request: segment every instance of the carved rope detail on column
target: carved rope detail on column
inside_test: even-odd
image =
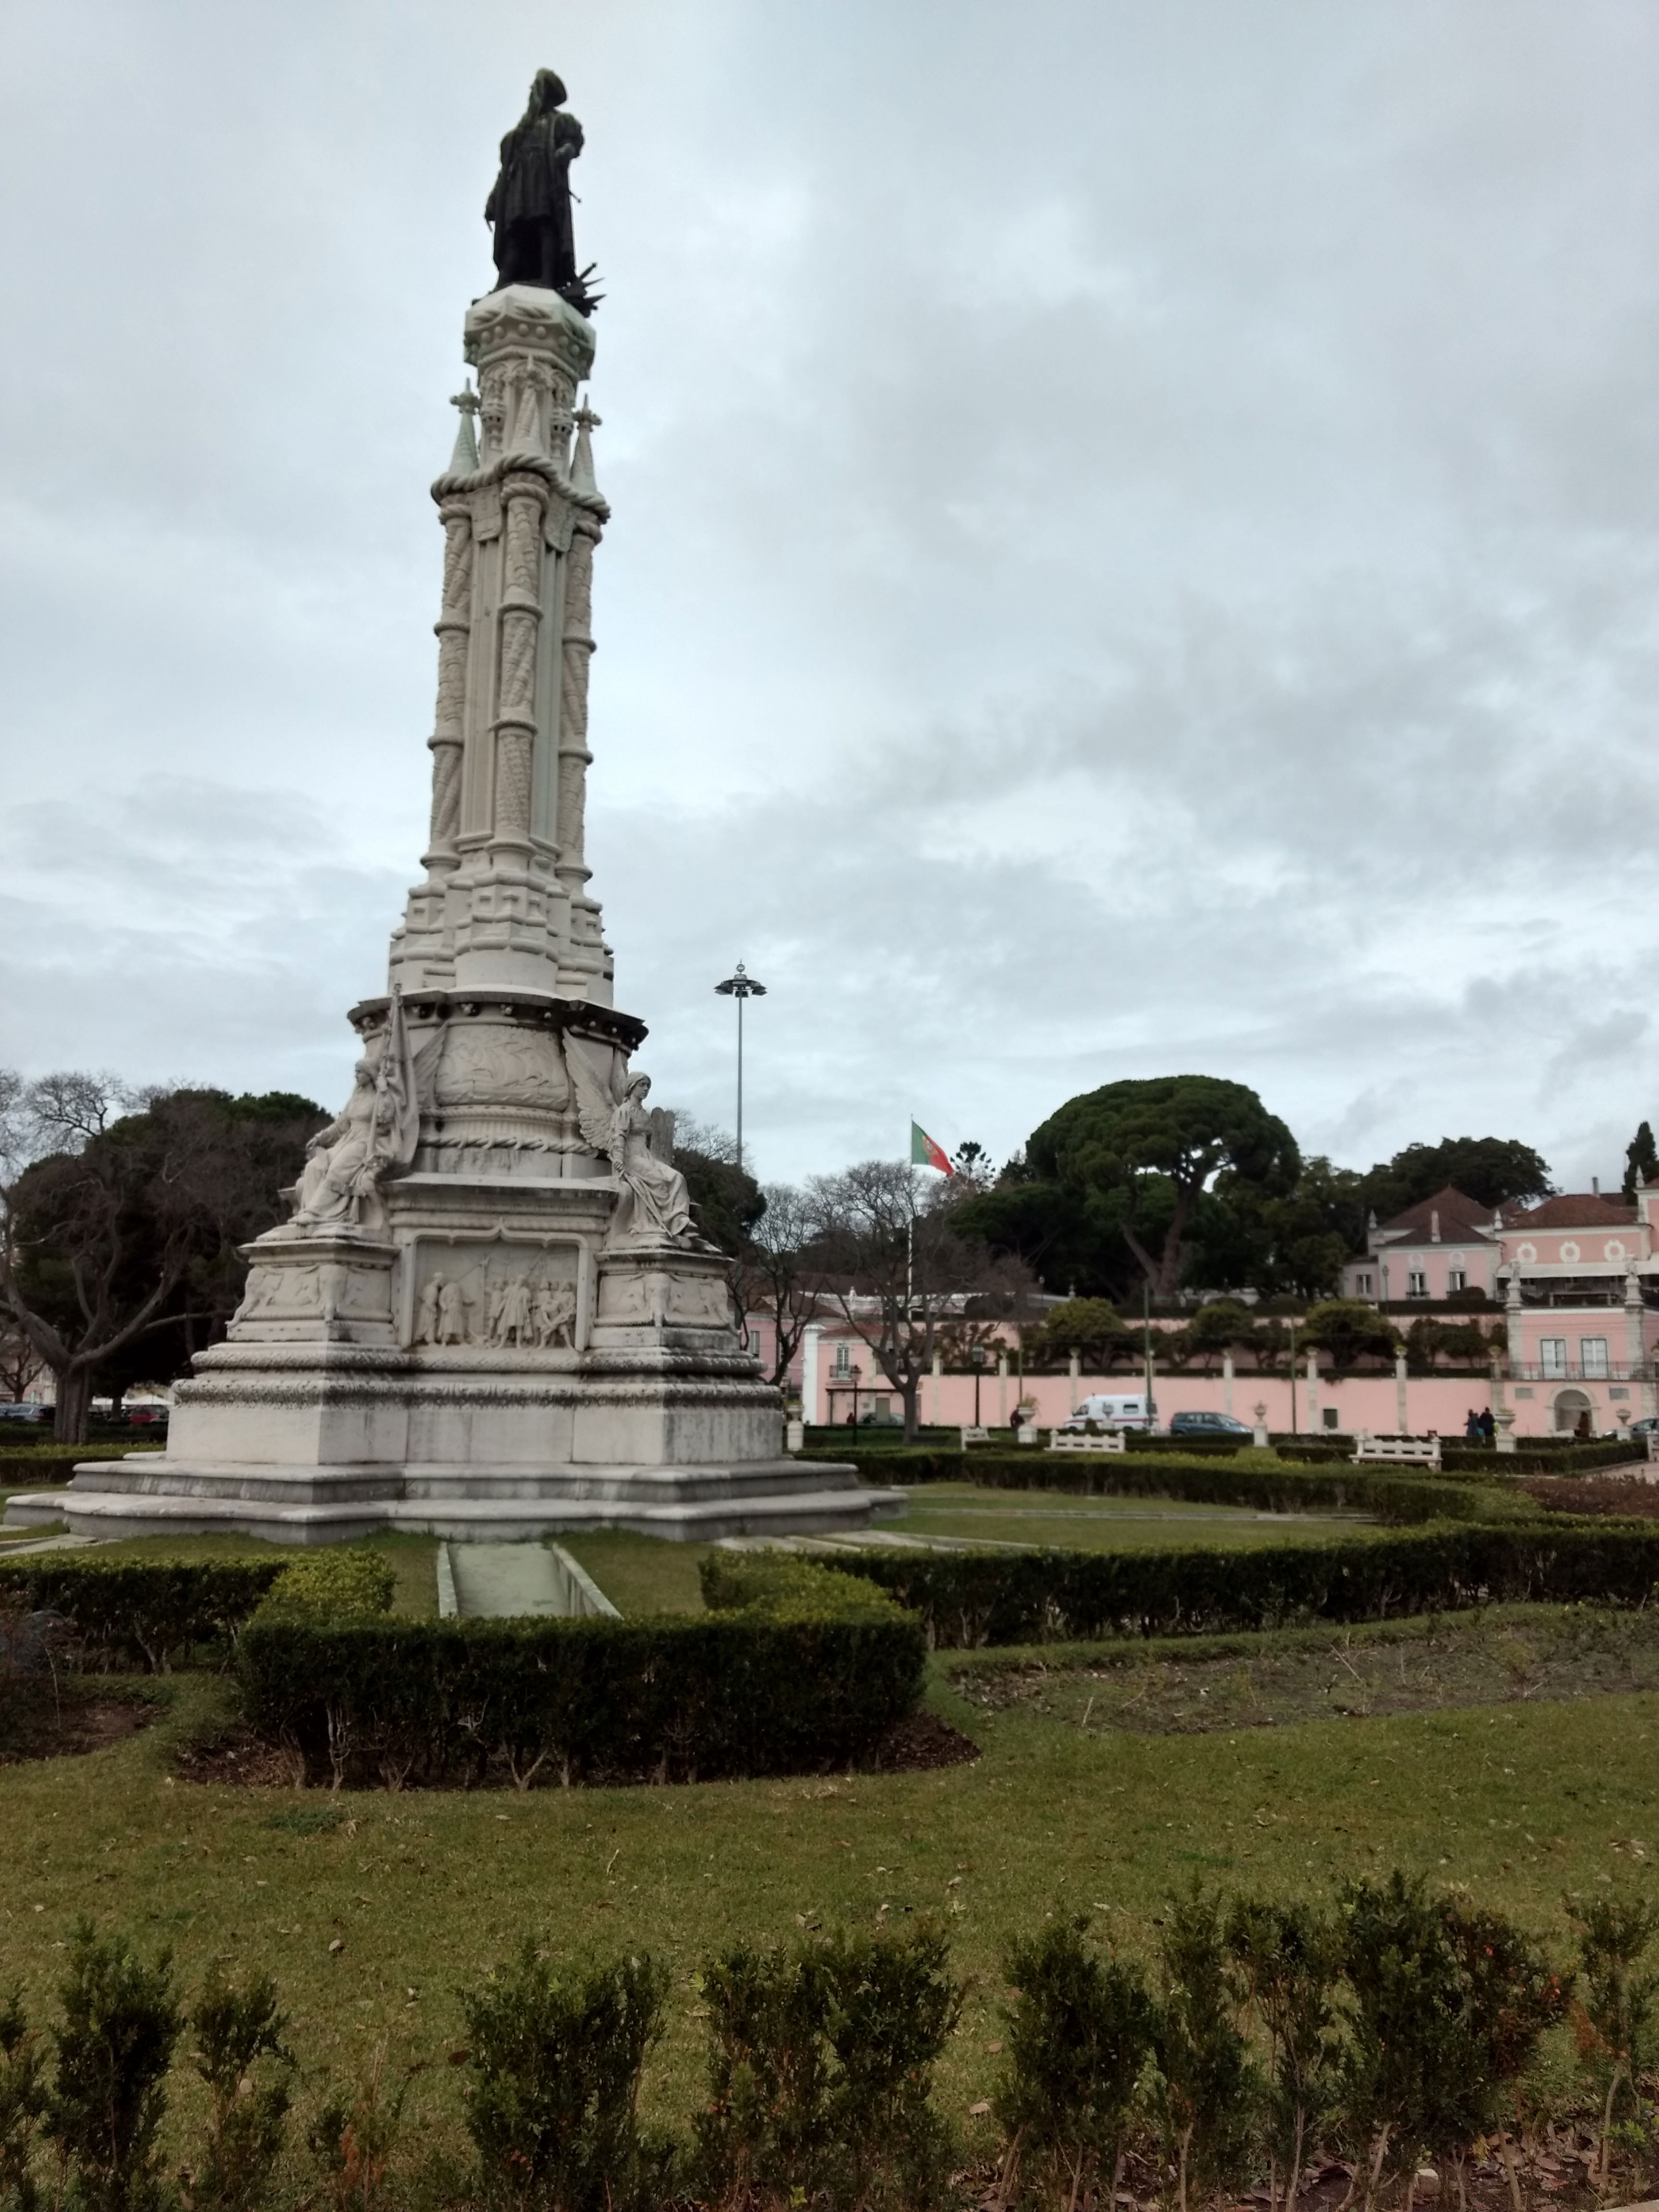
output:
[[[504,554],[504,585],[500,618],[501,654],[497,723],[497,771],[495,820],[495,836],[522,843],[528,841],[531,818],[532,757],[535,726],[535,678],[539,627],[543,515],[547,493],[539,478],[523,476],[510,478],[504,488],[507,508]]]
[[[585,771],[592,758],[586,746],[589,665],[595,643],[590,629],[593,553],[599,537],[599,526],[585,515],[576,519],[567,562],[564,630],[562,643],[560,736],[558,769],[558,872],[568,880],[585,881]]]
[[[434,730],[429,743],[434,755],[429,860],[453,857],[459,826],[461,747],[463,744],[465,671],[469,641],[473,547],[470,512],[464,504],[447,504],[441,511],[447,538],[441,617],[434,627],[440,643]]]

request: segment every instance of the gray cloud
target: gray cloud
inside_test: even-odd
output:
[[[1659,1073],[1647,996],[1659,938],[1645,896],[1659,560],[1657,21],[1638,0],[1372,0],[1338,11],[1302,0],[764,6],[760,0],[479,6],[304,0],[277,12],[88,3],[18,20],[0,138],[20,316],[0,368],[0,620],[8,713],[3,988],[10,1058],[338,1093],[349,1068],[343,1006],[374,988],[422,829],[439,542],[424,488],[448,453],[462,307],[489,279],[481,198],[532,67],[556,59],[587,128],[578,242],[600,263],[600,477],[616,507],[599,579],[592,847],[625,1004],[647,1018],[658,1091],[707,1117],[729,1112],[731,1015],[710,988],[740,954],[772,987],[753,1017],[748,1127],[763,1172],[793,1175],[902,1145],[907,1116],[1006,1152],[1066,1095],[1115,1075],[1195,1066],[1255,1083],[1309,1145],[1361,1163],[1411,1139],[1488,1127],[1536,1141],[1565,1176],[1612,1175]]]

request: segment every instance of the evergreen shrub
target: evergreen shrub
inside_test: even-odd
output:
[[[950,2136],[931,2104],[932,2072],[959,2019],[963,1990],[948,1973],[948,1945],[939,1929],[924,1921],[902,1931],[845,1931],[786,1950],[738,1947],[706,1966],[696,1983],[709,2018],[709,2095],[697,2122],[700,2201],[721,2204],[815,2204],[847,2212],[921,2212],[944,2198],[951,2164]]]
[[[72,1553],[41,1553],[0,1561],[0,1600],[10,1600],[26,1610],[58,1615],[73,1629],[79,1662],[101,1672],[136,1668],[160,1673],[185,1663],[222,1665],[234,1650],[239,1632],[285,1567],[282,1560],[235,1561],[107,1560]]]
[[[546,2208],[546,2212],[622,2212],[657,2204],[672,2193],[672,2141],[641,2136],[637,2111],[641,2072],[648,2052],[662,2033],[669,1974],[647,1954],[584,1970],[554,1967],[548,1949],[526,1938],[516,1964],[496,1971],[464,2001],[469,2042],[465,2121],[478,2157],[477,2202],[488,2206]]]
[[[319,1619],[368,1619],[389,1613],[396,1587],[396,1571],[384,1556],[362,1547],[332,1547],[306,1553],[282,1569],[258,1608],[261,1618]]]
[[[499,1773],[525,1790],[535,1783],[664,1781],[822,1770],[863,1759],[915,1704],[926,1668],[921,1623],[890,1605],[860,1605],[857,1610],[769,1613],[758,1607],[685,1618],[546,1620],[325,1620],[261,1613],[243,1631],[237,1656],[248,1721],[264,1740],[295,1748],[308,1781],[471,1785]]]
[[[943,1648],[1262,1629],[1316,1620],[1361,1621],[1522,1600],[1645,1605],[1659,1583],[1659,1528],[1652,1524],[1568,1523],[1452,1525],[1371,1535],[1334,1545],[1092,1553],[1047,1550],[1017,1553],[902,1551],[848,1553],[848,1564],[922,1617],[930,1644]]]

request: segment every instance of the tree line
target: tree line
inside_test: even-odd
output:
[[[1097,1351],[1103,1364],[1123,1352],[1138,1308],[1194,1306],[1174,1356],[1211,1359],[1231,1345],[1271,1367],[1285,1347],[1259,1310],[1251,1320],[1236,1294],[1293,1304],[1332,1303],[1345,1259],[1364,1249],[1369,1217],[1384,1220],[1451,1183],[1485,1206],[1535,1201],[1553,1191],[1547,1163],[1521,1139],[1485,1136],[1413,1143],[1363,1172],[1303,1154],[1288,1127],[1248,1086],[1207,1076],[1176,1076],[1112,1083],[1066,1101],[998,1171],[976,1142],[960,1146],[950,1178],[875,1159],[795,1186],[757,1183],[722,1132],[682,1120],[675,1148],[702,1232],[728,1254],[743,1308],[776,1318],[774,1380],[787,1376],[809,1321],[836,1312],[860,1336],[914,1431],[921,1383],[938,1355],[955,1365],[1012,1323],[1034,1328],[1054,1295],[1071,1301],[1065,1343],[1033,1334],[1033,1356]],[[0,1387],[18,1398],[41,1370],[54,1379],[58,1439],[84,1440],[92,1394],[170,1382],[225,1330],[246,1275],[238,1249],[276,1223],[325,1110],[286,1091],[241,1096],[201,1086],[133,1092],[111,1076],[61,1073],[31,1082],[0,1069]],[[1351,1314],[1324,1316],[1332,1358],[1393,1356],[1394,1332]],[[1407,1347],[1415,1364],[1480,1356],[1475,1325],[1437,1321],[1437,1342],[1416,1331]],[[1627,1152],[1625,1191],[1659,1175],[1653,1132],[1644,1121]],[[1199,1305],[1232,1292],[1231,1312]]]

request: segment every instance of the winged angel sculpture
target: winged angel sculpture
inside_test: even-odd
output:
[[[580,1048],[567,1045],[565,1055],[582,1137],[593,1150],[609,1160],[623,1190],[610,1241],[615,1243],[673,1243],[703,1249],[704,1242],[695,1231],[685,1176],[650,1149],[650,1120],[644,1105],[651,1079],[644,1073],[625,1076],[623,1064],[613,1056],[608,1082],[602,1082]]]

